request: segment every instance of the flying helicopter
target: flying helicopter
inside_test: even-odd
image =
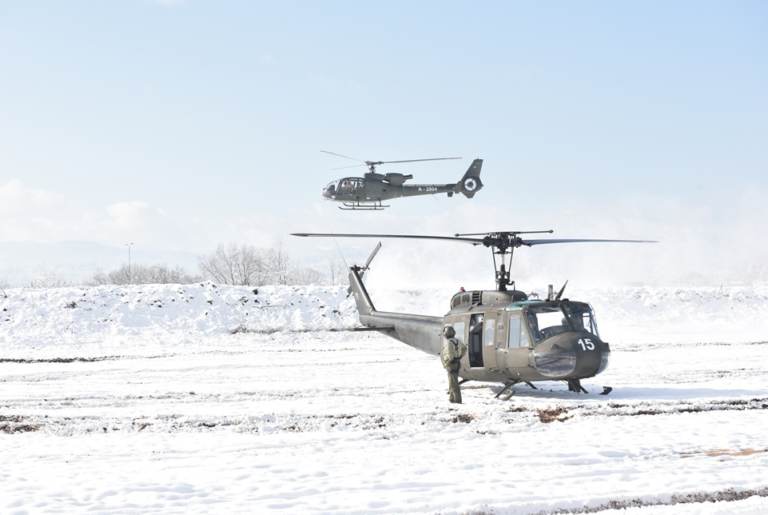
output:
[[[535,389],[534,381],[564,381],[572,393],[589,393],[581,384],[582,379],[594,377],[607,369],[610,357],[610,345],[599,336],[594,310],[589,303],[562,298],[567,282],[556,294],[551,284],[546,299],[534,298],[517,289],[506,266],[507,258],[511,267],[514,250],[521,247],[565,243],[656,243],[647,240],[575,239],[525,239],[520,235],[553,233],[549,231],[511,231],[440,236],[374,234],[329,234],[297,233],[292,235],[306,237],[400,238],[460,242],[492,249],[497,290],[461,291],[451,297],[449,310],[443,317],[377,311],[362,281],[363,276],[381,246],[380,241],[364,265],[349,267],[350,293],[354,293],[362,330],[376,330],[431,355],[440,355],[442,347],[442,331],[445,326],[453,326],[457,338],[468,345],[468,351],[461,361],[459,375],[461,382],[474,381],[504,383],[496,398],[509,391],[502,399],[507,400],[514,394],[513,385],[523,383]],[[613,388],[604,385],[601,395],[607,395]]]
[[[413,179],[413,175],[394,173],[381,174],[376,171],[376,166],[388,164],[460,159],[459,157],[391,161],[366,161],[326,151],[322,152],[362,162],[365,164],[335,169],[342,169],[360,166],[367,166],[369,170],[363,177],[347,177],[333,181],[324,188],[322,194],[325,199],[342,203],[341,210],[381,210],[391,206],[382,204],[382,201],[394,198],[443,193],[451,197],[457,192],[471,199],[483,186],[480,176],[483,160],[475,159],[467,171],[458,182],[450,184],[420,184],[404,185],[406,181]]]

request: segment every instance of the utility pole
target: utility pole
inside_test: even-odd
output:
[[[131,262],[131,246],[135,243],[130,243],[128,244],[124,244],[127,246],[128,250],[128,262],[129,280],[129,284],[132,284]]]

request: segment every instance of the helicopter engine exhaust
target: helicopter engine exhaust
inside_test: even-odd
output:
[[[405,175],[398,173],[386,173],[383,179],[393,186],[401,186],[408,180],[414,179],[412,174]]]

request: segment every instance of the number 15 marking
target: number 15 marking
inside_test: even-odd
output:
[[[583,350],[594,350],[595,346],[591,339],[579,339],[578,342],[582,347]]]

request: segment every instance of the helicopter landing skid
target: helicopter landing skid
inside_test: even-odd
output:
[[[504,387],[495,397],[496,398],[501,398],[501,400],[506,401],[510,399],[515,393],[515,391],[513,390],[509,390],[511,391],[502,397],[501,396],[504,392],[514,385],[519,381],[515,381],[515,382],[506,383]]]
[[[579,379],[568,379],[567,382],[569,389],[569,391],[577,393],[583,393],[587,394],[589,393],[581,384]],[[608,395],[612,391],[612,387],[604,386],[602,392],[598,395]]]
[[[372,203],[362,203],[357,201],[355,202],[345,202],[342,204],[346,207],[338,206],[340,210],[383,210],[384,208],[391,207],[388,205],[383,205],[380,200]]]
[[[567,382],[569,391],[577,393],[583,393],[587,394],[589,393],[581,384],[579,379],[568,379]]]

